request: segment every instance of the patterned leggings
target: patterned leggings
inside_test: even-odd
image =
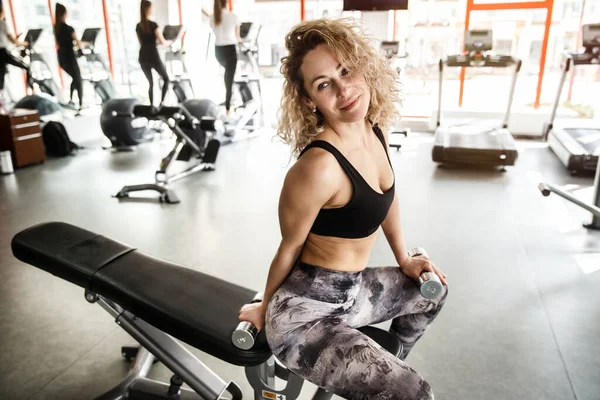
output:
[[[298,262],[277,292],[273,296],[267,308],[265,332],[270,347],[275,355],[290,371],[320,387],[347,399],[356,400],[418,400],[434,398],[430,385],[413,369],[403,361],[411,349],[440,311],[447,296],[447,288],[444,287],[442,296],[429,301],[420,295],[417,282],[403,274],[399,267],[367,268],[359,272],[336,271]],[[398,359],[355,328],[391,320],[391,330],[397,334],[403,344],[403,351]]]

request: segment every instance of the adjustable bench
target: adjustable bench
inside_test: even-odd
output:
[[[125,380],[98,398],[104,400],[115,399],[197,399],[242,398],[242,391],[236,383],[220,378],[182,345],[181,341],[233,365],[243,366],[256,398],[291,400],[298,398],[304,380],[290,372],[273,357],[261,330],[254,346],[248,350],[241,350],[231,343],[231,334],[239,322],[238,313],[242,305],[250,302],[255,295],[254,291],[188,268],[153,257],[121,243],[66,223],[50,222],[31,227],[14,236],[11,246],[15,257],[85,289],[85,299],[91,303],[98,303],[115,318],[117,323],[140,344],[130,371]],[[370,326],[359,329],[397,357],[401,348],[400,342],[392,333]],[[156,358],[174,374],[169,384],[159,382],[145,378]],[[333,394],[319,388],[312,399],[328,400]],[[287,381],[285,389],[275,390],[275,376]],[[180,387],[185,382],[192,390]]]

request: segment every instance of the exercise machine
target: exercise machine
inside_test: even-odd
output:
[[[35,46],[43,32],[43,29],[30,29],[25,36],[24,41],[28,42],[28,46],[21,49],[21,57],[25,62],[29,64],[33,85],[32,89],[34,93],[19,100],[14,106],[16,108],[36,109],[42,115],[51,115],[48,119],[58,120],[62,119],[62,111],[66,110],[77,112],[76,108],[66,102],[59,87],[54,78],[50,67],[42,54],[37,51]],[[60,113],[55,110],[62,109]]]
[[[34,85],[34,91],[38,90],[40,92],[45,93],[57,99],[57,100],[61,105],[66,104],[62,96],[60,88],[54,79],[49,65],[42,54],[37,51],[36,45],[44,29],[29,29],[25,36],[24,41],[28,42],[28,47],[21,49],[21,58],[29,60],[29,64]]]
[[[571,66],[586,65],[600,65],[600,24],[589,24],[582,27],[582,40],[585,49],[583,53],[575,52],[563,52],[566,58],[564,63],[558,91],[553,107],[550,121],[545,127],[544,134],[549,146],[569,171],[576,173],[595,170],[593,189],[592,203],[586,203],[577,198],[570,193],[552,184],[543,182],[537,185],[544,197],[554,193],[588,211],[592,214],[591,222],[583,225],[584,227],[595,230],[600,230],[600,165],[598,161],[600,154],[600,125],[594,125],[587,121],[579,121],[574,125],[572,120],[565,126],[554,125],[554,121],[563,86]]]
[[[239,44],[238,55],[238,63],[233,85],[234,99],[237,97],[242,103],[232,104],[233,116],[227,119],[225,128],[228,133],[223,144],[256,136],[261,125],[263,116],[263,111],[260,70],[258,64],[258,39],[261,29],[261,25],[251,22],[243,22],[240,27],[240,36],[243,41]]]
[[[508,125],[515,87],[518,73],[521,67],[522,61],[510,55],[497,55],[492,52],[493,36],[491,30],[468,30],[465,34],[465,54],[449,55],[439,61],[439,88],[436,129],[432,154],[433,161],[442,164],[446,163],[461,164],[469,166],[508,166],[514,165],[518,156],[515,141],[508,129]],[[507,109],[501,126],[489,126],[489,124],[457,124],[446,126],[441,125],[443,72],[445,66],[450,67],[483,67],[504,68],[514,66]]]
[[[538,188],[544,196],[549,196],[552,192],[584,209],[588,211],[592,214],[592,219],[590,223],[584,224],[584,227],[595,230],[600,230],[600,163],[597,163],[593,187],[593,195],[591,204],[582,201],[574,196],[570,193],[553,184],[541,182],[538,186]]]
[[[119,151],[131,151],[134,146],[153,140],[155,133],[149,127],[149,120],[143,117],[136,117],[133,112],[135,106],[142,105],[142,101],[137,98],[113,98],[103,105],[100,120],[100,124],[103,134],[110,140],[111,144],[110,148]]]
[[[402,84],[405,67],[405,62],[408,55],[407,51],[400,55],[399,48],[400,50],[400,41],[381,41],[380,46],[386,59],[392,68],[396,71],[399,84]],[[400,139],[402,136],[407,137],[411,129],[401,127],[397,124],[388,136],[389,146],[399,151],[401,147],[401,141]]]
[[[95,92],[99,97],[103,106],[110,100],[115,97],[116,93],[115,87],[112,81],[109,69],[103,57],[95,51],[95,43],[101,28],[88,28],[84,30],[81,38],[81,42],[88,44],[77,52],[85,61],[84,68],[81,68],[82,74],[82,79],[91,83]]]
[[[388,61],[390,65],[397,73],[399,82],[403,81],[406,60],[409,57],[407,52],[400,54],[400,41],[381,41],[380,46],[384,54],[384,56]]]
[[[165,54],[165,65],[173,91],[177,98],[178,103],[181,103],[188,99],[191,99],[195,97],[191,80],[188,75],[188,71],[184,60],[185,52],[183,48],[182,40],[185,30],[183,25],[166,25],[163,30],[163,37],[167,40],[171,41],[169,48]]]
[[[580,172],[595,170],[592,203],[583,202],[568,192],[552,184],[542,182],[537,186],[544,196],[554,193],[592,213],[592,219],[590,223],[583,225],[587,228],[600,231],[600,165],[598,161],[600,154],[600,125],[594,126],[587,121],[582,121],[575,124],[569,120],[569,125],[561,126],[553,124],[566,76],[572,65],[600,65],[600,24],[589,24],[582,27],[582,36],[584,48],[584,53],[572,52],[565,52],[565,59],[558,91],[553,107],[550,121],[545,128],[545,136],[550,147],[567,169],[575,173]]]
[[[238,313],[242,305],[251,302],[255,295],[254,291],[188,268],[154,257],[114,240],[66,223],[51,222],[33,226],[15,235],[11,244],[13,254],[18,259],[83,288],[86,301],[98,304],[114,318],[116,323],[138,342],[140,346],[124,346],[121,353],[127,358],[135,358],[128,374],[123,381],[96,399],[157,399],[215,400],[225,398],[242,399],[242,391],[235,382],[222,379],[189,351],[180,341],[233,365],[243,366],[256,400],[269,399],[295,400],[299,396],[304,380],[286,369],[271,353],[263,331],[259,333],[253,346],[246,350],[236,347],[231,339],[238,322]],[[401,342],[393,333],[371,326],[358,329],[392,354],[398,357],[402,348]],[[155,360],[162,362],[173,374],[168,384],[146,378]],[[334,394],[318,388],[312,400],[329,400]],[[275,388],[275,376],[287,382],[285,388]],[[181,387],[184,382],[190,389]]]
[[[554,124],[562,90],[568,73],[573,67],[586,65],[600,67],[600,24],[589,24],[582,27],[582,40],[584,48],[584,52],[564,52],[565,59],[563,66],[557,94],[553,106],[550,120],[544,127],[544,137],[550,147],[567,169],[573,173],[579,173],[591,171],[595,171],[600,154],[600,125],[599,121],[579,120],[570,120],[562,124]]]
[[[197,100],[191,99],[178,106],[164,106],[157,108],[153,106],[135,105],[132,114],[136,117],[141,117],[151,120],[161,120],[171,129],[176,136],[176,141],[171,151],[162,160],[158,169],[155,174],[155,183],[125,186],[113,197],[120,198],[128,198],[130,193],[149,190],[159,192],[159,201],[171,204],[180,203],[179,199],[173,190],[168,188],[169,184],[199,171],[211,171],[215,169],[215,163],[220,146],[220,142],[212,136],[219,128],[219,120],[214,116],[218,111],[217,105],[209,100]],[[169,174],[169,168],[176,160],[188,162],[193,158],[192,165],[180,172],[173,174]]]
[[[14,103],[19,99],[12,93],[12,86],[9,79],[10,71],[10,67],[14,67],[10,64],[8,64],[5,73],[5,84],[4,88],[0,93],[0,101],[4,100],[4,105],[6,106]],[[6,49],[12,57],[24,64],[28,63],[22,58],[23,49],[17,46],[10,50],[8,48]],[[29,88],[33,89],[32,85],[32,81],[28,81],[27,79],[25,80],[26,90]],[[18,67],[15,67],[21,72],[25,74],[27,72],[22,69]],[[22,37],[22,33],[16,36],[19,40],[23,40]],[[15,49],[18,51],[11,51]]]

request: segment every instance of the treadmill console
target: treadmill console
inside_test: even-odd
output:
[[[583,46],[587,48],[589,47],[593,48],[594,47],[600,47],[600,24],[588,24],[582,26],[582,38]]]
[[[101,29],[102,28],[88,28],[86,29],[85,29],[82,35],[81,40],[82,42],[86,42],[93,46],[95,45],[95,42]]]
[[[493,35],[492,30],[467,30],[465,33],[465,49],[468,53],[469,65],[473,67],[485,66],[487,55],[486,53],[492,50],[493,40]]]
[[[588,24],[582,26],[582,41],[584,48],[584,52],[571,52],[573,53],[566,52],[568,58],[569,56],[575,65],[596,65],[600,64],[600,24]]]
[[[240,36],[242,41],[239,48],[242,54],[248,53],[248,52],[256,54],[258,53],[258,39],[262,26],[259,24],[252,22],[242,22],[240,29]]]
[[[492,50],[493,40],[493,35],[492,30],[467,30],[465,33],[465,50],[469,52],[483,52]]]
[[[257,44],[259,34],[261,29],[261,25],[253,22],[242,22],[240,29],[240,36],[243,42],[248,42],[253,45]]]
[[[163,30],[163,37],[167,40],[172,41],[176,41],[179,37],[183,30],[183,25],[166,25]]]
[[[29,44],[29,48],[33,48],[39,39],[43,30],[41,29],[31,29],[29,30],[28,30],[24,39],[24,41],[28,42]]]
[[[391,59],[397,56],[398,56],[399,52],[400,42],[398,41],[382,41],[380,46],[384,53],[386,58]]]

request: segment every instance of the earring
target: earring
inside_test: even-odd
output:
[[[312,110],[313,113],[316,113],[317,110],[316,105]]]

